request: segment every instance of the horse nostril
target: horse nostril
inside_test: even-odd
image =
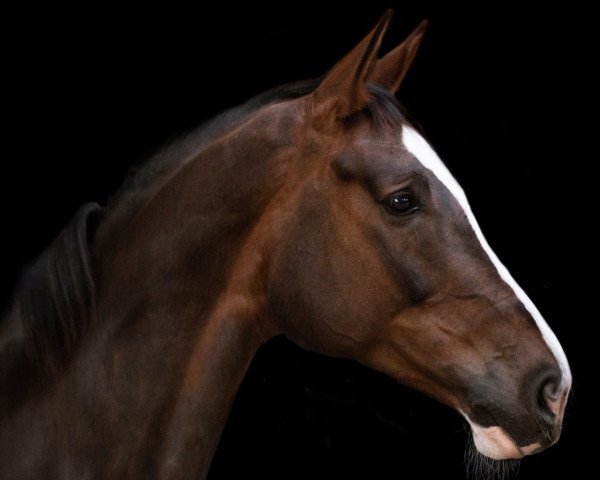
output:
[[[550,373],[546,372],[540,379],[536,389],[536,405],[538,415],[544,420],[549,423],[555,423],[559,413],[560,405],[561,388],[560,375],[555,373]]]
[[[543,398],[544,398],[548,401],[553,402],[558,400],[559,392],[559,386],[557,382],[552,379],[545,384],[542,388],[541,394]]]

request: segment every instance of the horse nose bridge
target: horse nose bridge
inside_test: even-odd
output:
[[[495,321],[504,331],[509,325],[520,330],[525,330],[529,327],[536,326],[529,313],[520,300],[511,289],[505,288],[505,285],[493,286],[495,285],[489,285],[484,287],[478,286],[476,291],[469,295],[464,295],[463,298],[468,298],[477,299],[480,306],[480,315],[488,321]]]
[[[513,375],[517,371],[524,372],[536,364],[553,365],[560,369],[561,364],[533,316],[516,295],[511,290],[491,291],[486,292],[471,296],[472,302],[465,310],[472,319],[470,324],[482,345],[487,345],[487,352],[493,360],[495,368],[512,370]]]

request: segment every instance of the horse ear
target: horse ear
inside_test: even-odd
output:
[[[383,37],[393,14],[393,10],[387,10],[383,16],[369,34],[330,70],[326,75],[319,86],[312,95],[311,107],[313,115],[321,119],[326,118],[334,120],[343,119],[365,107],[369,101],[369,94],[366,86],[366,82],[372,73],[375,66],[377,53]]]
[[[415,57],[425,32],[428,26],[428,21],[424,19],[402,43],[379,60],[377,62],[372,74],[369,79],[374,82],[379,84],[389,91],[393,95],[398,91]]]

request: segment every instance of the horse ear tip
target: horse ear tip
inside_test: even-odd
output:
[[[395,14],[395,10],[392,8],[387,8],[384,13],[382,19],[389,22],[394,15]]]
[[[382,35],[387,29],[394,15],[394,9],[388,7],[385,11],[377,23],[373,31],[375,36]]]
[[[418,25],[415,30],[416,35],[423,35],[428,28],[429,28],[431,23],[429,19],[428,18],[424,18]]]

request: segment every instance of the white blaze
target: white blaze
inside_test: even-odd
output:
[[[535,321],[546,343],[555,357],[562,374],[562,388],[568,391],[571,385],[571,373],[568,362],[559,341],[529,297],[517,283],[489,246],[469,206],[465,193],[435,152],[424,138],[411,127],[403,126],[403,142],[407,150],[413,155],[442,182],[449,191],[454,195],[467,217],[482,247],[487,254],[505,283],[509,285]]]

